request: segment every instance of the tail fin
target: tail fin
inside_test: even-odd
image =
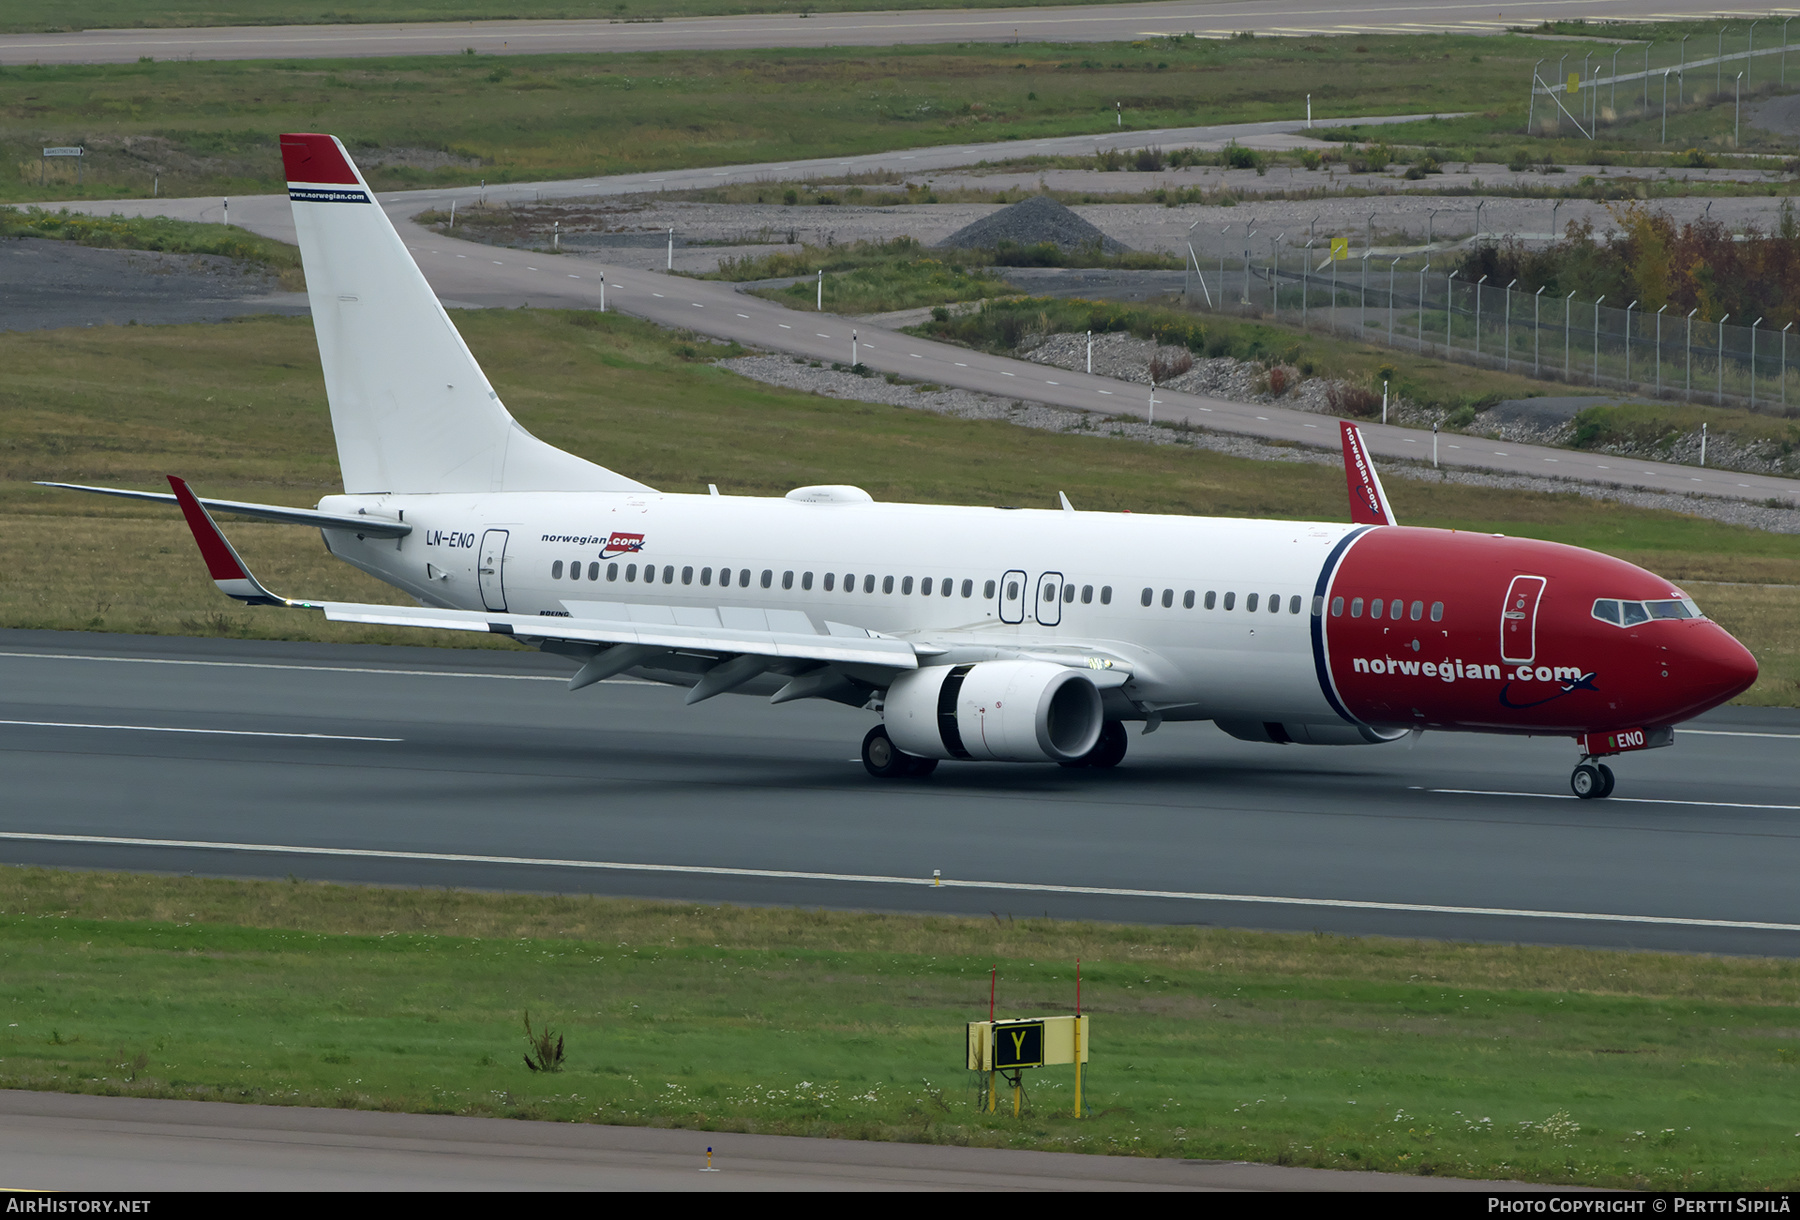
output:
[[[647,491],[644,485],[553,447],[527,433],[506,410],[339,140],[324,134],[283,134],[280,141],[346,492]]]
[[[1345,467],[1353,522],[1357,524],[1378,525],[1393,525],[1397,523],[1359,427],[1347,421],[1340,421]]]

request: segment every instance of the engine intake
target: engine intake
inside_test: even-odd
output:
[[[922,757],[1031,762],[1072,760],[1088,753],[1097,743],[1104,721],[1101,695],[1096,685],[1080,670],[1039,661],[993,661],[966,665],[929,667],[911,671],[893,679],[885,698],[886,727],[891,740],[901,751]]]

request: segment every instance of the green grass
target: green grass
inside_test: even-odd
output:
[[[0,1087],[1233,1160],[1635,1188],[1784,1189],[1800,1174],[1797,1035],[1800,969],[1794,962],[1072,923],[740,909],[597,899],[167,878],[11,868],[0,870]],[[979,1114],[963,1058],[963,1023],[986,1016],[989,967],[998,963],[1001,1013],[1027,1016],[1070,1011],[1077,957],[1093,1033],[1084,1120],[1071,1117],[1071,1070],[1030,1072],[1026,1118]],[[523,1064],[525,1011],[565,1037],[566,1070],[534,1075]]]
[[[341,489],[312,332],[308,320],[258,317],[217,325],[88,328],[0,335],[0,607],[0,626],[354,641],[467,644],[462,638],[320,622],[310,615],[245,609],[223,601],[206,576],[179,517],[159,508],[31,487],[34,479],[158,489],[166,472],[185,475],[206,495],[304,506]],[[735,350],[614,314],[514,310],[460,312],[455,320],[509,407],[544,439],[670,491],[701,491],[709,481],[737,494],[776,494],[809,483],[854,482],[882,500],[1053,505],[1062,490],[1084,509],[1338,520],[1349,516],[1341,471],[1332,466],[1247,461],[1181,445],[1149,447],[1108,436],[1055,434],[774,389],[713,368],[710,361]],[[1703,604],[1742,637],[1766,668],[1746,702],[1800,703],[1794,623],[1800,607],[1800,539],[1584,498],[1389,478],[1389,494],[1403,522],[1548,538],[1625,556],[1675,579],[1789,586],[1768,591],[1722,584],[1702,594]],[[393,601],[394,591],[330,558],[305,527],[230,521],[230,534],[252,567],[277,591],[323,599]]]
[[[295,291],[305,288],[297,247],[250,233],[236,226],[183,221],[157,217],[97,216],[34,208],[0,208],[0,239],[32,237],[71,241],[84,246],[158,251],[171,253],[214,255],[252,261],[280,275],[283,286]]]
[[[601,0],[585,3],[551,0],[373,0],[335,8],[298,7],[292,0],[234,0],[228,5],[183,3],[178,0],[83,0],[77,8],[60,0],[11,0],[0,19],[0,32],[15,32],[216,26],[560,19],[662,20],[666,18],[769,13],[867,12],[870,0]],[[881,0],[882,10],[1038,7],[1067,2],[1057,0]]]
[[[347,140],[380,190],[435,184],[555,179],[653,169],[887,151],[893,148],[1118,130],[1119,145],[1131,148],[1134,131],[1167,126],[1294,117],[1310,89],[1319,116],[1415,112],[1426,97],[1437,110],[1479,110],[1513,96],[1546,44],[1521,37],[1367,37],[1353,39],[1145,40],[1134,43],[525,56],[0,67],[0,201],[148,194],[159,166],[164,194],[243,194],[280,188],[277,134],[290,130],[331,130]],[[39,187],[41,145],[79,142],[93,150],[79,191],[70,169]],[[1113,129],[1115,102],[1123,102],[1124,129]],[[373,154],[384,151],[399,159],[377,166]]]

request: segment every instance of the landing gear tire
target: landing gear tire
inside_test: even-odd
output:
[[[1571,776],[1570,785],[1573,792],[1580,799],[1587,800],[1604,798],[1611,793],[1614,785],[1614,777],[1609,767],[1589,763],[1583,763],[1576,766]]]
[[[871,776],[884,779],[905,778],[923,778],[930,775],[936,768],[938,760],[913,756],[900,751],[892,742],[882,725],[869,730],[862,743],[861,756],[865,768]]]
[[[1085,754],[1075,759],[1060,761],[1062,766],[1072,768],[1086,768],[1107,769],[1117,766],[1126,754],[1129,737],[1121,721],[1105,721],[1095,745]]]

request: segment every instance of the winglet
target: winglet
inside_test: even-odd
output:
[[[1340,421],[1346,475],[1353,523],[1365,525],[1393,525],[1397,523],[1359,428],[1352,422]]]
[[[235,599],[253,605],[301,606],[306,604],[279,597],[269,592],[252,574],[185,481],[175,476],[167,476],[169,484],[192,532],[211,576],[221,591]]]

